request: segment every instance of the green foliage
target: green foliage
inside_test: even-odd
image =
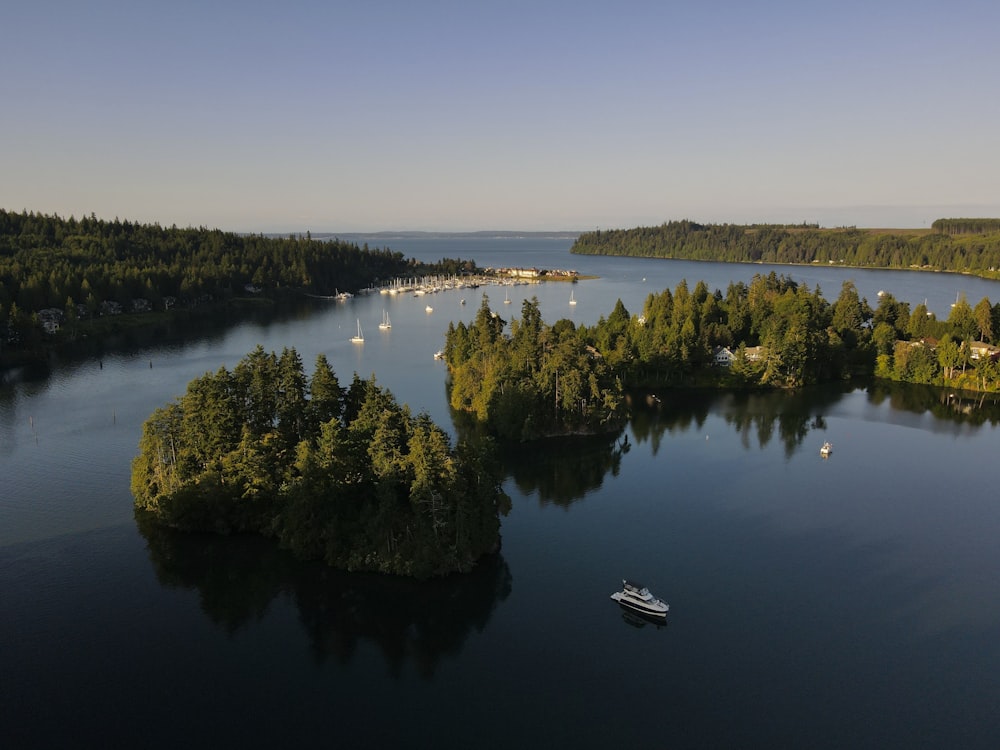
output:
[[[982,218],[976,219],[961,218],[957,219],[937,219],[932,223],[932,227],[935,231],[947,234],[984,234],[994,232],[1000,232],[1000,219]]]
[[[973,309],[960,298],[948,321],[939,321],[921,304],[913,310],[886,293],[873,312],[851,281],[845,282],[835,303],[829,304],[818,291],[772,273],[754,276],[749,284],[731,283],[725,294],[698,282],[692,291],[684,279],[672,290],[649,294],[639,316],[632,317],[620,301],[592,327],[578,327],[563,319],[548,327],[538,316],[537,301],[525,302],[520,320],[511,321],[511,335],[503,336],[504,321],[491,311],[485,299],[473,326],[450,325],[446,342],[451,407],[468,413],[498,435],[521,440],[556,434],[599,432],[616,424],[621,406],[619,395],[624,387],[700,386],[793,388],[823,382],[872,376],[926,384],[950,384],[974,389],[993,382],[988,365],[979,368],[985,376],[971,379],[970,345],[979,335],[987,344],[994,340],[999,309],[984,298]],[[734,356],[731,367],[714,366],[714,352],[726,346]],[[936,347],[939,338],[944,341],[944,353]]]
[[[709,224],[703,225],[688,221],[672,221],[656,227],[643,227],[621,230],[602,230],[581,234],[570,251],[581,254],[619,255],[738,262],[791,263],[820,263],[882,268],[921,268],[967,272],[990,278],[1000,278],[1000,219],[945,219],[934,222],[934,233],[916,231],[895,233],[885,230],[860,230],[856,228],[823,229],[813,226]]]
[[[443,260],[436,264],[420,264],[388,249],[371,249],[338,240],[322,241],[306,236],[275,237],[239,234],[201,228],[162,227],[117,220],[105,221],[92,216],[77,220],[26,212],[16,213],[0,209],[0,340],[7,346],[31,350],[44,341],[41,324],[30,317],[39,311],[52,308],[65,312],[68,324],[59,335],[68,336],[78,331],[78,319],[92,320],[115,302],[125,314],[133,310],[135,300],[145,300],[151,310],[163,312],[166,308],[203,309],[210,302],[218,303],[251,294],[271,300],[290,294],[332,295],[338,290],[354,290],[399,276],[465,271],[475,263]],[[17,330],[3,333],[5,322]]]
[[[495,433],[507,439],[528,440],[555,434],[600,432],[616,428],[625,417],[622,384],[613,367],[595,347],[585,331],[565,319],[550,327],[542,322],[536,298],[523,302],[521,318],[511,322],[511,335],[504,335],[505,321],[490,309],[485,295],[473,325],[449,326],[445,350],[450,374],[448,386],[451,406],[456,410],[468,412]],[[608,351],[623,362],[632,356],[625,332],[630,318],[622,306],[602,331]]]
[[[311,382],[306,377],[296,350],[285,349],[279,358],[259,347],[243,359],[231,373],[223,369],[193,380],[180,400],[154,412],[145,424],[130,479],[136,506],[164,524],[188,531],[255,532],[271,536],[302,557],[319,558],[336,567],[426,577],[470,568],[480,556],[498,548],[500,515],[509,508],[497,468],[489,459],[490,446],[463,442],[453,449],[447,434],[423,414],[415,417],[374,381],[356,378],[343,394],[325,357],[319,356]]]

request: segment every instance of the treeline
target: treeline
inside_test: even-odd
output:
[[[54,215],[0,210],[0,348],[37,346],[43,339],[39,311],[56,310],[68,324],[109,311],[162,310],[171,305],[182,307],[248,295],[248,287],[255,295],[272,298],[291,293],[326,295],[368,287],[378,280],[427,273],[457,273],[470,265],[462,261],[442,261],[440,268],[406,260],[401,253],[338,241],[313,240],[309,234],[282,238],[239,234],[203,228],[180,228],[90,217],[64,219]]]
[[[423,414],[414,416],[386,390],[355,375],[351,385],[343,390],[324,355],[319,356],[311,379],[307,378],[298,352],[286,348],[279,357],[258,347],[233,369],[207,374],[189,383],[186,393],[171,405],[155,410],[143,426],[138,455],[133,462],[131,484],[137,510],[170,527],[188,531],[253,532],[272,537],[302,558],[320,558],[334,567],[424,577],[469,569],[479,557],[499,548],[499,515],[510,507],[487,442],[460,441],[454,449],[447,434]]]
[[[609,357],[630,384],[651,385],[679,383],[789,388],[852,377],[870,371],[874,358],[866,323],[872,313],[852,282],[845,282],[837,300],[831,304],[816,290],[774,273],[756,276],[748,283],[730,283],[724,295],[719,289],[711,293],[704,282],[698,281],[692,290],[684,280],[673,289],[648,295],[641,314],[628,326],[623,326],[621,313],[599,321],[592,334],[597,346],[612,353]],[[731,363],[723,350],[733,355]]]
[[[703,281],[690,288],[686,282],[647,297],[640,314],[632,316],[619,300],[613,311],[590,328],[563,319],[550,326],[541,320],[535,300],[523,303],[521,320],[511,320],[509,334],[504,331],[506,324],[484,301],[472,326],[449,326],[445,350],[450,372],[449,395],[452,408],[468,413],[500,436],[524,440],[546,435],[611,430],[621,417],[623,387],[701,386],[791,388],[824,382],[876,376],[897,380],[996,391],[1000,375],[993,346],[1000,330],[1000,307],[983,298],[973,309],[962,297],[954,306],[947,321],[938,321],[922,303],[912,310],[886,293],[873,310],[851,281],[845,282],[837,299],[830,303],[816,290],[774,273],[711,292]]]
[[[0,305],[16,304],[28,312],[50,307],[62,308],[69,298],[80,303],[114,300],[124,305],[139,297],[159,302],[165,295],[190,300],[207,294],[219,297],[243,293],[247,284],[266,290],[287,288],[331,295],[335,289],[354,291],[377,278],[388,279],[407,272],[407,263],[402,254],[385,250],[371,250],[347,243],[312,240],[309,235],[281,238],[239,234],[203,228],[165,228],[155,224],[100,220],[93,216],[80,219],[0,211]]]
[[[880,301],[872,336],[877,349],[877,359],[874,372],[877,377],[898,381],[951,387],[969,390],[994,391],[1000,389],[1000,350],[996,346],[1000,338],[1000,303],[993,305],[985,296],[973,308],[963,295],[953,304],[947,321],[938,321],[921,303],[911,312],[908,304],[899,302],[887,294]]]
[[[619,428],[626,418],[621,381],[603,356],[591,345],[582,328],[578,329],[570,320],[561,320],[551,326],[543,324],[536,299],[524,300],[520,319],[510,321],[510,335],[504,332],[507,322],[489,308],[488,296],[484,295],[473,324],[449,323],[444,352],[449,371],[448,391],[451,408],[468,413],[505,439],[528,440],[555,434],[604,432]]]
[[[736,262],[845,264],[849,266],[887,268],[917,268],[965,272],[991,278],[1000,278],[1000,219],[934,221],[935,232],[894,233],[890,231],[851,228],[827,229],[770,225],[700,224],[689,221],[673,221],[654,227],[597,231],[580,234],[570,252],[582,254],[614,255]]]
[[[1000,232],[1000,219],[980,218],[960,218],[956,219],[939,219],[932,222],[932,227],[935,231],[946,234],[984,234]]]

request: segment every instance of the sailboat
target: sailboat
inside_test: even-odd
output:
[[[511,302],[509,298],[509,290],[505,290],[505,297],[504,304],[511,304]]]
[[[360,320],[358,318],[357,327],[357,334],[351,338],[351,342],[356,343],[364,343],[364,339],[360,324]]]
[[[573,294],[573,292],[571,289],[571,293],[569,303],[571,305],[575,305],[577,304]]]
[[[386,330],[391,329],[391,322],[388,314],[386,310],[383,310],[383,318],[379,325],[379,329]]]

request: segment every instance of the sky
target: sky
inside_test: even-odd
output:
[[[8,0],[0,24],[0,208],[248,232],[310,232],[525,230],[590,230],[660,224],[665,221],[818,223],[823,226],[920,228],[941,217],[1000,216],[1000,3],[995,0],[729,1],[670,2],[355,0],[260,2],[256,0]]]

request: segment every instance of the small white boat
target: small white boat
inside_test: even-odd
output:
[[[887,293],[883,290],[879,290],[877,294],[878,297],[880,298],[886,296]]]
[[[644,586],[636,582],[623,579],[623,587],[622,591],[611,594],[611,598],[619,603],[621,607],[638,613],[644,616],[656,619],[665,619],[669,610],[669,605],[656,597]]]
[[[383,310],[383,315],[382,322],[380,322],[379,327],[380,329],[385,330],[391,329],[391,322],[388,314],[386,310]]]
[[[360,324],[360,320],[358,318],[357,327],[357,334],[350,339],[352,343],[364,343],[364,339],[362,331]]]
[[[433,308],[431,305],[427,305],[425,308],[425,312],[429,313],[433,312]]]
[[[577,303],[574,297],[573,291],[571,289],[571,293],[569,303],[571,305],[576,305]]]
[[[436,360],[440,360],[444,358],[444,354],[442,350],[438,350],[434,355],[434,359]]]
[[[505,290],[505,297],[504,304],[511,304],[511,300],[509,298],[509,290]]]
[[[829,442],[824,442],[820,450],[820,455],[825,458],[829,456],[832,452],[832,444]]]

